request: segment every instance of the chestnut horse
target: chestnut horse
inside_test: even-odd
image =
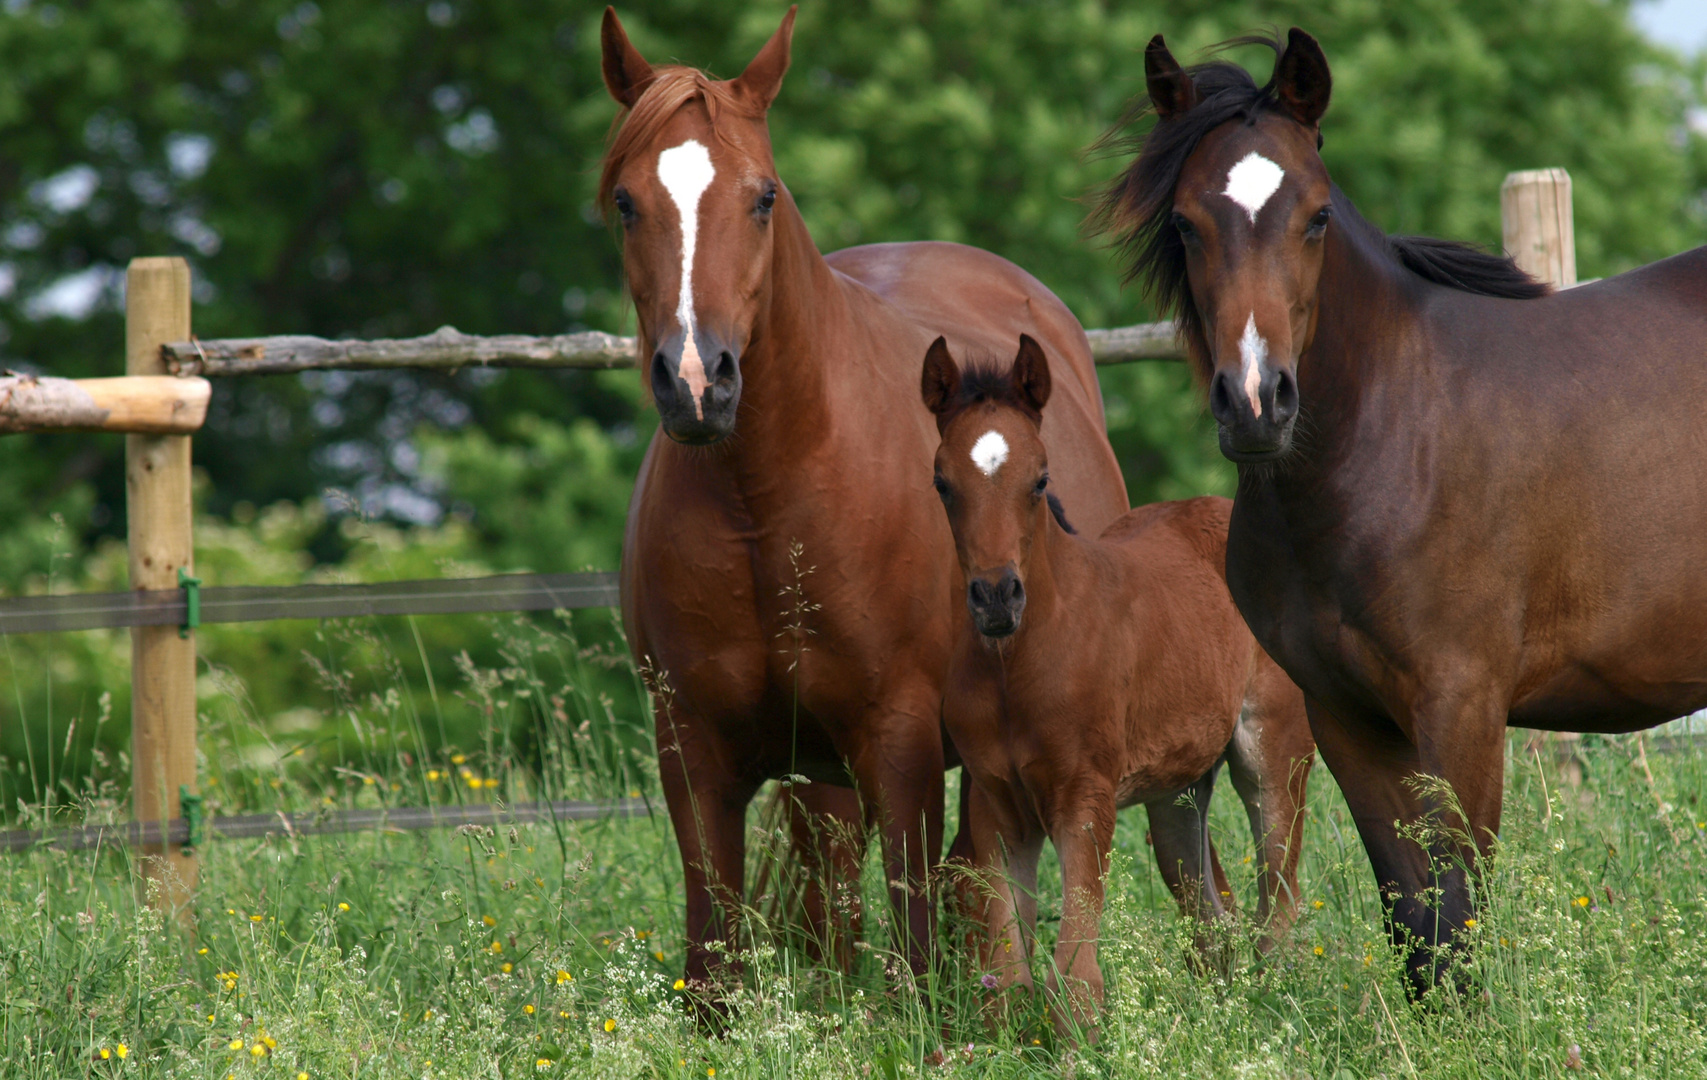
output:
[[[1230,499],[1208,497],[1143,506],[1118,518],[1096,539],[1076,536],[1051,488],[1050,454],[1039,434],[1053,381],[1042,347],[1023,335],[1010,372],[975,365],[959,372],[942,337],[926,353],[920,388],[941,434],[934,475],[969,591],[955,640],[945,690],[944,719],[971,779],[970,822],[974,864],[985,876],[983,957],[1003,986],[1032,984],[1026,954],[1035,929],[1037,859],[1045,837],[1053,841],[1061,863],[1064,907],[1050,982],[1064,978],[1071,1011],[1080,1023],[1104,995],[1096,944],[1117,808],[1145,803],[1158,865],[1184,912],[1209,922],[1227,913],[1232,902],[1209,838],[1207,813],[1216,773],[1224,760],[1246,808],[1261,860],[1258,919],[1265,953],[1294,919],[1306,783],[1314,752],[1301,693],[1257,645],[1227,593],[1224,570]]]
[[[1259,641],[1306,692],[1313,734],[1356,819],[1417,994],[1438,982],[1474,906],[1471,877],[1500,827],[1506,726],[1613,733],[1642,729],[1707,705],[1707,396],[1707,249],[1698,249],[1594,284],[1554,293],[1501,258],[1439,240],[1387,236],[1366,222],[1331,181],[1318,152],[1331,75],[1318,43],[1293,28],[1266,87],[1226,62],[1181,70],[1158,35],[1145,53],[1148,89],[1158,120],[1105,204],[1106,220],[1130,240],[1134,272],[1176,317],[1207,387],[1224,454],[1240,466],[1226,570],[1231,593]],[[1401,826],[1432,820],[1426,846]]]
[[[1034,278],[996,255],[949,243],[879,244],[821,256],[772,160],[766,114],[788,66],[793,10],[738,78],[720,82],[687,67],[651,67],[607,8],[602,33],[604,81],[625,112],[604,159],[600,193],[620,217],[627,281],[637,312],[639,358],[662,422],[638,474],[626,529],[620,587],[625,625],[636,660],[652,672],[661,778],[684,867],[688,978],[711,974],[719,942],[731,943],[743,887],[745,810],[762,781],[798,772],[816,782],[803,790],[822,807],[843,803],[818,785],[853,783],[882,841],[897,941],[915,972],[922,971],[934,932],[926,870],[941,856],[943,769],[941,686],[952,630],[951,599],[961,591],[950,536],[925,478],[937,436],[916,402],[916,359],[936,335],[983,348],[1030,332],[1064,357],[1061,402],[1043,436],[1062,465],[1077,512],[1099,528],[1127,508],[1124,483],[1106,439],[1100,393],[1085,333],[1065,306]]]

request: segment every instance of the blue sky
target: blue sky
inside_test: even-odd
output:
[[[1633,11],[1633,18],[1637,25],[1654,40],[1685,53],[1693,53],[1707,47],[1707,0],[1638,0]]]

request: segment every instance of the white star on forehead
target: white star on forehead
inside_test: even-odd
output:
[[[1254,227],[1259,212],[1284,180],[1284,170],[1274,162],[1252,151],[1231,168],[1228,174],[1226,190],[1222,193],[1243,207]]]
[[[992,430],[980,436],[971,449],[971,458],[975,465],[988,477],[992,477],[1006,460],[1009,452],[1008,444],[1001,434]]]

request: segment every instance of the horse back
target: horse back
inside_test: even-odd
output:
[[[939,334],[946,337],[956,356],[1010,361],[1024,332],[1044,346],[1055,385],[1041,431],[1050,453],[1051,472],[1070,518],[1093,536],[1129,506],[1124,480],[1107,438],[1102,399],[1086,334],[1074,315],[1044,284],[1012,262],[986,251],[954,243],[928,241],[864,245],[827,254],[826,262],[847,280],[879,301],[885,312],[922,329],[927,342]],[[922,353],[886,358],[902,366],[909,387],[916,386]]]

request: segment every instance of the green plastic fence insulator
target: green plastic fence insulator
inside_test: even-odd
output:
[[[201,579],[189,575],[185,568],[178,567],[178,585],[185,591],[186,605],[186,620],[180,627],[180,638],[188,638],[191,632],[201,625]]]
[[[204,800],[202,795],[191,793],[185,785],[181,785],[179,790],[181,813],[187,825],[187,838],[182,850],[184,855],[190,855],[201,842],[204,825]]]

